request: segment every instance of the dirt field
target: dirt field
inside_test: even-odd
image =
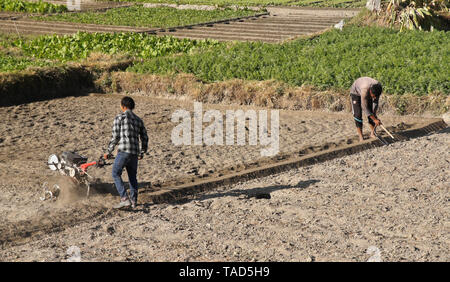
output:
[[[0,260],[64,260],[66,250],[71,244],[81,248],[83,260],[207,260],[279,260],[283,261],[300,260],[366,260],[365,248],[370,244],[381,249],[386,260],[448,260],[448,235],[444,232],[448,215],[448,183],[449,141],[448,132],[400,143],[279,175],[220,189],[177,204],[163,204],[141,203],[136,212],[116,211],[109,209],[118,199],[111,178],[111,167],[91,169],[90,173],[101,181],[89,200],[71,191],[57,201],[41,201],[43,182],[58,183],[65,189],[71,188],[67,181],[49,170],[45,164],[49,154],[76,149],[93,161],[101,154],[110,137],[113,118],[119,111],[120,96],[96,96],[72,97],[2,108],[0,117],[4,122],[0,124],[0,207],[3,218],[0,228],[2,246]],[[150,153],[140,164],[138,176],[142,192],[157,191],[160,184],[173,180],[188,181],[242,170],[252,163],[277,161],[269,158],[261,159],[261,146],[173,146],[169,135],[176,124],[170,121],[172,113],[178,109],[192,110],[192,102],[135,97],[137,107],[135,111],[145,121],[150,139]],[[350,114],[280,111],[280,154],[308,153],[356,142],[354,124]],[[407,127],[422,120],[414,117],[381,116],[385,125]],[[224,112],[233,106],[203,105],[203,110],[218,109]],[[272,199],[257,199],[251,196],[261,192],[270,193]]]
[[[70,237],[82,250],[86,233],[93,238],[90,243],[104,244],[103,236],[111,236],[111,245],[98,246],[102,251],[82,255],[87,260],[284,260],[309,260],[307,253],[324,260],[363,260],[365,253],[325,254],[322,249],[325,239],[314,235],[315,230],[320,233],[337,217],[337,227],[344,223],[346,231],[339,235],[359,234],[352,229],[353,220],[361,221],[363,215],[382,224],[377,232],[385,236],[400,236],[404,230],[412,228],[410,222],[418,222],[422,232],[428,236],[442,231],[438,226],[443,223],[446,192],[448,188],[448,134],[444,133],[418,140],[391,145],[393,149],[368,152],[324,164],[285,174],[222,189],[178,205],[142,203],[135,213],[113,211],[109,208],[118,200],[111,178],[111,168],[94,168],[89,172],[100,180],[92,197],[86,200],[81,189],[72,187],[66,179],[59,177],[44,164],[50,154],[74,149],[94,160],[102,153],[110,137],[112,120],[117,113],[120,95],[72,97],[2,108],[0,118],[5,121],[0,126],[0,166],[1,212],[4,219],[0,225],[2,244],[1,260],[62,260]],[[143,118],[150,136],[150,154],[140,164],[139,176],[141,191],[157,191],[158,185],[176,179],[187,181],[241,170],[261,160],[261,146],[187,146],[176,147],[171,143],[170,134],[175,124],[170,121],[172,113],[178,109],[193,110],[191,102],[136,97],[136,113]],[[353,122],[350,114],[280,111],[280,154],[308,153],[356,142]],[[410,195],[433,206],[417,209],[400,230],[384,230],[385,220],[401,220],[396,208],[407,212],[417,208],[408,200]],[[42,193],[42,184],[46,181],[60,184],[63,190],[68,189],[56,202],[38,200]],[[308,244],[308,252],[288,252],[283,248],[278,251],[260,247],[284,236],[292,250],[306,248],[305,240],[314,240],[318,246]],[[142,226],[132,228],[138,242],[152,247],[134,246],[129,241],[123,246],[108,251],[108,246],[116,246],[120,236],[126,236],[129,224]],[[419,118],[382,116],[384,123],[390,126],[401,124],[405,127],[418,122]],[[408,260],[441,260],[447,255],[427,245],[428,256],[404,256]],[[398,171],[397,180],[401,188],[381,173],[369,178],[368,173],[375,169],[390,175],[394,166]],[[237,232],[241,241],[249,234],[248,242],[259,239],[258,248],[233,241],[229,234]],[[346,222],[335,213],[347,205],[354,205]],[[299,232],[302,223],[295,220],[300,216],[314,225],[305,234]],[[272,200],[251,198],[253,193],[271,192]],[[218,109],[224,112],[233,106],[203,105],[203,110]],[[367,212],[360,214],[355,210],[368,200]],[[355,176],[355,169],[360,169],[369,166],[362,178]],[[214,245],[214,238],[221,242],[209,253],[207,244]],[[393,219],[375,213],[392,211]],[[445,236],[437,236],[441,248],[445,246]],[[404,188],[415,183],[418,178],[427,184]],[[270,241],[261,237],[262,233],[275,235]],[[126,256],[117,256],[117,250],[127,250]],[[203,235],[212,236],[208,242],[200,240]],[[384,155],[374,166],[371,159]],[[324,201],[328,204],[330,209],[317,205]],[[261,162],[268,163],[277,159],[265,158]],[[331,189],[330,183],[336,183],[337,190]],[[389,260],[402,260],[397,256],[392,256]],[[417,158],[417,151],[427,158]],[[37,252],[22,251],[30,247]],[[422,214],[434,211],[433,216]],[[359,200],[352,204],[352,196]],[[384,194],[381,203],[378,194]],[[393,156],[400,156],[396,163]],[[377,185],[374,191],[370,185]],[[168,245],[172,251],[167,253]]]

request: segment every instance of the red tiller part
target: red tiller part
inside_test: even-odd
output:
[[[87,163],[80,165],[81,170],[84,172],[86,172],[86,169],[90,166],[95,165],[98,163],[95,161],[93,162]]]

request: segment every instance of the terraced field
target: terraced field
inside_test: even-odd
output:
[[[330,8],[324,9],[292,7],[285,8],[281,7],[269,7],[266,12],[255,12],[256,16],[241,16],[209,21],[205,23],[197,23],[167,28],[158,28],[153,25],[129,26],[126,22],[119,25],[107,24],[97,24],[93,21],[83,20],[84,23],[65,20],[50,21],[44,16],[37,21],[24,14],[16,13],[0,13],[0,32],[23,34],[71,34],[79,31],[94,32],[145,32],[158,35],[170,35],[180,38],[202,39],[209,38],[224,41],[234,40],[247,41],[259,41],[275,43],[300,36],[319,32],[334,25],[343,19],[355,16],[359,9],[336,9]],[[82,9],[94,9],[103,12],[119,5],[134,5],[126,3],[100,2],[83,2]],[[61,1],[52,1],[52,3],[61,3]]]
[[[359,11],[356,9],[349,10],[327,9],[295,8],[288,8],[275,7],[268,8],[269,14],[267,15],[234,21],[227,21],[213,24],[209,24],[187,27],[160,30],[154,33],[161,35],[171,35],[175,37],[199,39],[210,38],[223,41],[231,40],[250,41],[259,41],[275,43],[300,36],[319,32],[332,26],[340,21],[340,20],[354,16]]]

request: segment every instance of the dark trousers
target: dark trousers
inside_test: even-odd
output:
[[[353,94],[350,94],[352,107],[353,116],[357,127],[362,128],[363,125],[362,112],[361,97]],[[368,105],[367,105],[369,109],[372,109],[373,113],[377,113],[376,112],[378,108],[378,97],[374,102],[372,99],[368,99]],[[376,126],[375,125],[371,118],[367,117],[368,121],[372,126]]]
[[[138,162],[138,156],[134,155],[124,152],[118,152],[117,156],[116,156],[112,170],[112,174],[116,188],[122,200],[128,197],[121,175],[124,168],[126,168],[129,180],[130,192],[130,197],[132,201],[137,202],[138,192],[137,172]]]

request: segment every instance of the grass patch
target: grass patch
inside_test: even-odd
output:
[[[51,61],[45,60],[37,60],[30,58],[24,57],[20,57],[8,55],[0,51],[0,72],[8,72],[21,71],[26,69],[30,67],[43,67],[52,66],[55,64]]]
[[[229,48],[217,47],[198,56],[188,54],[175,57],[158,58],[137,63],[127,70],[139,73],[167,74],[190,73],[206,82],[223,81],[232,79],[255,80],[275,80],[284,82],[294,86],[312,85],[322,89],[348,89],[356,78],[363,76],[370,76],[382,81],[385,93],[396,94],[412,93],[416,95],[423,95],[437,92],[449,95],[450,83],[448,79],[450,62],[450,38],[446,32],[429,32],[411,31],[400,33],[394,30],[375,27],[364,27],[348,26],[343,31],[333,30],[312,39],[301,39],[283,44],[272,44],[249,42],[236,43]]]
[[[65,5],[53,4],[41,1],[36,2],[32,2],[17,0],[0,0],[0,11],[15,12],[38,13],[59,13],[63,12],[68,11],[67,7]]]
[[[67,13],[43,17],[37,16],[32,19],[47,21],[59,21],[94,24],[116,25],[140,27],[164,28],[195,24],[233,18],[255,15],[257,12],[245,9],[239,10],[228,9],[207,11],[199,10],[181,10],[169,7],[150,8],[146,8],[142,6],[129,7],[112,9],[102,12]]]
[[[191,74],[166,75],[144,74],[120,71],[106,74],[95,82],[106,93],[114,92],[147,96],[151,97],[178,98],[214,104],[230,104],[249,105],[281,109],[296,110],[308,110],[351,111],[348,89],[337,90],[322,90],[309,86],[291,86],[285,83],[273,80],[255,81],[235,79],[209,83],[204,83]],[[403,95],[383,95],[379,108],[379,113],[402,114],[421,114],[425,113],[440,114],[447,112],[450,105],[446,101],[447,97],[443,94],[420,96],[411,94]]]

